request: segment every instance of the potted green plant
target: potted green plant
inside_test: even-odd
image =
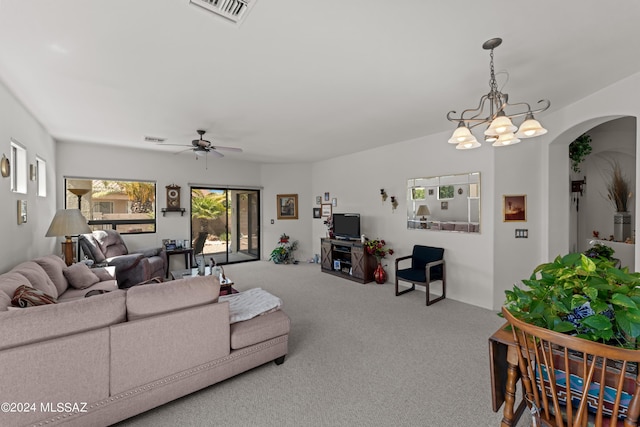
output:
[[[552,262],[539,265],[528,280],[521,281],[529,289],[523,289],[517,286],[510,290],[505,291],[506,295],[505,307],[516,317],[532,324],[559,332],[568,333],[588,340],[600,342],[615,346],[635,348],[635,340],[640,334],[640,273],[629,273],[627,268],[621,269],[615,268],[613,262],[603,257],[590,258],[581,253],[573,253],[562,257],[558,257]]]
[[[297,249],[298,241],[291,241],[289,236],[283,233],[280,238],[276,247],[271,252],[269,260],[270,260],[277,264],[283,263],[285,264],[292,263],[296,263],[293,252]]]
[[[599,243],[597,243],[592,246],[583,252],[587,257],[592,258],[603,258],[612,261],[614,260],[613,255],[615,253],[614,249],[609,246]]]
[[[575,173],[580,172],[580,168],[579,164],[583,161],[586,156],[591,153],[592,149],[591,144],[591,137],[585,133],[580,136],[570,143],[569,148],[569,155],[572,164],[572,168]]]

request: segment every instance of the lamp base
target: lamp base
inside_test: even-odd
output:
[[[74,261],[74,244],[70,237],[67,237],[67,240],[61,243],[63,257],[65,262],[67,266],[70,266]]]

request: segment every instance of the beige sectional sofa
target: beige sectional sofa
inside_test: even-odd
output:
[[[138,286],[125,290],[120,289],[86,298],[63,299],[61,303],[3,311],[0,304],[0,400],[3,406],[0,416],[0,426],[21,426],[25,425],[106,426],[140,413],[268,362],[282,363],[287,352],[290,323],[288,316],[280,310],[230,325],[228,302],[218,302],[219,286],[210,276],[187,278],[164,283]],[[20,281],[16,271],[0,275],[0,302],[7,299]]]

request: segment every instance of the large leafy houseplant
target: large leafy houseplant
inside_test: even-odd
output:
[[[602,257],[590,258],[580,253],[574,253],[561,257],[557,257],[553,262],[542,264],[536,268],[530,278],[521,282],[530,289],[522,289],[516,285],[512,290],[506,291],[505,307],[516,317],[535,325],[559,332],[568,333],[588,340],[602,342],[610,345],[635,348],[635,340],[640,334],[640,273],[629,273],[627,268],[621,269],[615,268],[613,262]]]

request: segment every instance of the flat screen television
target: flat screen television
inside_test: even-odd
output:
[[[333,231],[335,238],[355,240],[359,240],[361,235],[360,222],[360,214],[354,213],[333,213]]]

